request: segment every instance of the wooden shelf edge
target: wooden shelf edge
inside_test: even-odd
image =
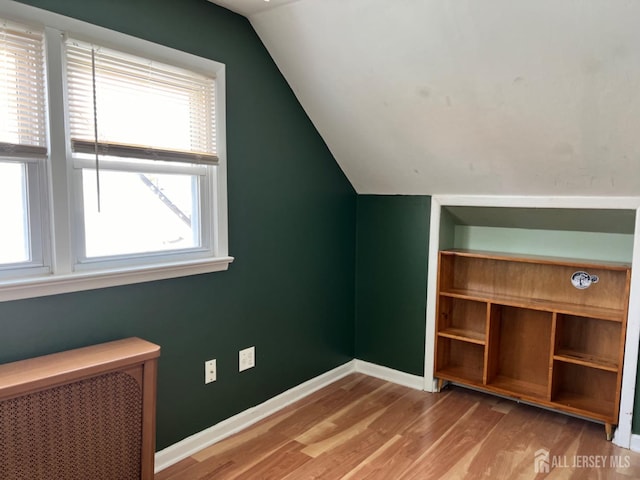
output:
[[[524,381],[500,376],[499,375],[486,384],[488,387],[497,391],[516,396],[519,398],[525,398],[534,401],[549,401],[548,392],[548,386],[536,384]]]
[[[579,365],[590,368],[597,369],[613,373],[618,373],[619,367],[614,363],[603,359],[599,359],[583,354],[566,350],[559,350],[552,358],[557,361]]]
[[[488,293],[469,290],[457,289],[441,290],[438,295],[448,297],[481,302],[526,309],[583,317],[615,322],[621,324],[626,316],[624,310],[610,309],[578,305],[520,297],[513,297],[488,294]]]
[[[615,402],[609,402],[597,401],[586,398],[580,398],[570,395],[559,393],[553,398],[551,402],[557,409],[582,416],[602,421],[607,423],[616,424],[618,419],[615,410]]]
[[[598,268],[612,270],[623,271],[630,270],[631,265],[624,262],[602,261],[596,261],[589,259],[571,258],[513,253],[463,249],[454,249],[440,250],[441,254],[447,255],[471,257],[485,259],[526,263],[546,263],[553,264],[557,263],[578,268]]]
[[[442,369],[438,370],[434,373],[434,377],[445,380],[450,381],[464,385],[469,385],[475,387],[482,388],[486,388],[483,384],[481,375],[479,379],[474,379],[462,374],[460,374],[458,369]]]
[[[562,400],[562,394],[554,399],[550,401],[547,396],[542,397],[530,394],[517,392],[504,388],[497,387],[492,384],[485,384],[481,381],[473,381],[459,376],[446,373],[446,371],[440,371],[433,375],[437,378],[453,382],[457,385],[474,389],[490,394],[496,394],[514,401],[522,401],[532,405],[545,407],[560,412],[569,413],[584,418],[614,425],[617,424],[618,419],[615,411],[615,406],[613,402],[591,402],[587,399],[582,401],[578,400],[577,406],[571,405],[567,402],[577,403],[575,400]],[[600,404],[596,408],[590,409],[584,405],[590,403],[593,405]]]
[[[471,381],[461,378],[456,375],[449,375],[442,371],[435,373],[435,377],[450,381],[459,385],[465,386],[491,394],[497,394],[503,397],[516,401],[524,401],[534,405],[549,407],[551,407],[551,403],[546,395],[540,396],[534,394],[522,392],[516,392],[507,388],[501,388],[492,383],[485,384],[481,381]]]
[[[447,338],[469,343],[480,345],[485,345],[486,341],[484,338],[484,333],[480,333],[469,330],[460,329],[454,328],[449,328],[438,331],[437,335],[443,338]]]

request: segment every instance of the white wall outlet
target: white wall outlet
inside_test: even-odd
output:
[[[255,367],[255,347],[253,346],[239,351],[239,372]]]
[[[212,359],[205,362],[205,384],[213,382],[217,380],[217,370],[216,359]]]

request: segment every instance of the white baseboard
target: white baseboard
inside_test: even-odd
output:
[[[258,405],[231,417],[215,425],[182,440],[160,451],[155,453],[155,472],[160,471],[186,458],[207,447],[244,429],[270,415],[355,371],[355,360],[345,364],[297,386]]]
[[[640,452],[640,435],[638,434],[632,434],[631,436],[630,449],[635,452]]]
[[[155,469],[156,473],[248,427],[270,415],[330,384],[354,372],[361,373],[415,389],[422,390],[425,380],[421,377],[356,359],[310,380],[268,400],[263,403],[231,417],[215,425],[182,440],[160,451],[155,453]]]
[[[356,359],[355,361],[355,371],[361,373],[384,380],[418,390],[424,390],[424,377],[403,372],[379,365]]]

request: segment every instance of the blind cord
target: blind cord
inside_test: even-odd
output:
[[[94,147],[95,159],[96,177],[97,199],[97,209],[99,213],[101,210],[100,179],[99,170],[99,158],[98,131],[97,108],[96,78],[95,69],[95,50],[93,47],[91,51],[92,73],[92,82],[93,104],[94,130]]]

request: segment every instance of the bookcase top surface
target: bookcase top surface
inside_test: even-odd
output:
[[[516,262],[572,266],[578,268],[598,268],[602,269],[626,271],[631,269],[631,265],[621,262],[599,261],[599,260],[571,258],[547,256],[513,253],[486,251],[463,249],[454,248],[452,249],[441,250],[440,253],[444,255],[450,255]]]

